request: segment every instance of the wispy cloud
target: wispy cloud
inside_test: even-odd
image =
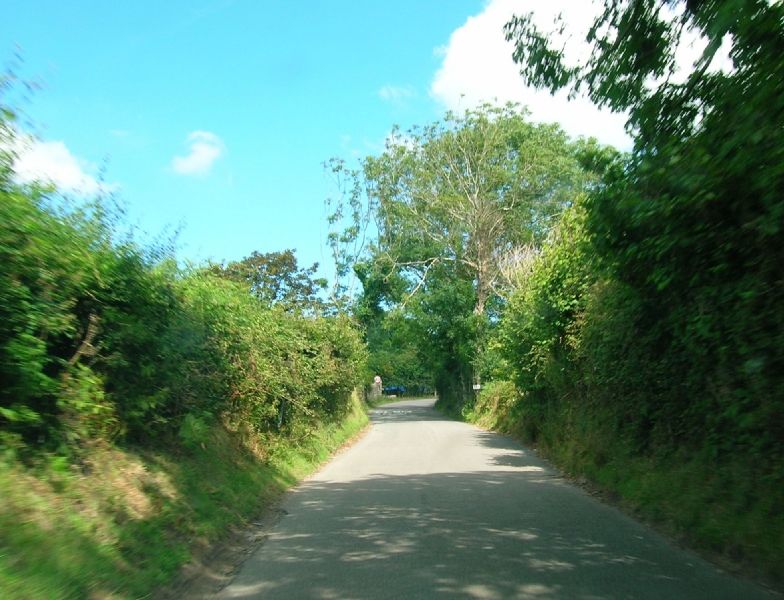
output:
[[[407,84],[402,86],[398,85],[386,84],[379,89],[378,93],[379,97],[388,102],[399,103],[407,99],[414,97],[415,93],[413,88]]]
[[[15,179],[21,183],[31,183],[36,182],[54,185],[60,192],[84,194],[90,196],[117,190],[118,185],[100,181],[96,174],[99,170],[95,164],[75,156],[62,141],[42,141],[20,134],[15,138],[13,150],[15,155],[13,167]]]
[[[221,157],[225,150],[225,146],[219,137],[213,133],[206,131],[194,131],[188,135],[186,142],[188,146],[187,154],[183,156],[174,156],[170,167],[177,173],[183,175],[203,175],[209,173],[214,163]]]

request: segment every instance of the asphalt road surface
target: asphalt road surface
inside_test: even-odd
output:
[[[385,406],[372,412],[373,426],[367,435],[287,496],[282,519],[270,530],[268,540],[246,561],[232,582],[217,596],[222,599],[277,598],[289,599],[462,598],[601,599],[622,598],[679,599],[739,599],[774,598],[763,590],[722,572],[564,480],[559,474],[513,440],[444,418],[432,408],[432,401],[409,400]]]

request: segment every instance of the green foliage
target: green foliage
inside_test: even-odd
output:
[[[413,392],[418,389],[433,389],[433,381],[426,364],[422,361],[417,343],[417,331],[414,329],[417,325],[410,316],[398,311],[384,312],[380,318],[369,325],[366,334],[367,344],[372,350],[368,360],[368,372],[366,380],[370,381],[374,375],[379,374],[385,383],[403,385]]]
[[[188,413],[182,420],[179,428],[178,435],[184,445],[190,449],[194,449],[198,446],[206,443],[211,429],[212,417],[209,413],[203,413],[199,415]]]
[[[598,50],[585,65],[561,71],[567,79],[545,73],[535,62],[542,48],[528,43],[535,32],[528,18],[515,19],[507,30],[517,41],[517,55],[530,79],[556,88],[568,79],[575,86],[586,86],[594,101],[630,111],[630,125],[636,133],[634,154],[622,168],[610,168],[588,203],[587,228],[597,254],[612,281],[603,287],[604,308],[592,303],[597,320],[586,317],[590,341],[588,357],[608,344],[645,347],[624,352],[626,383],[637,382],[638,408],[649,420],[636,435],[644,445],[652,438],[680,446],[708,444],[717,457],[740,449],[781,461],[784,430],[782,373],[784,322],[779,308],[784,300],[780,266],[784,260],[783,202],[780,191],[784,182],[784,145],[780,132],[784,103],[778,82],[784,74],[784,32],[781,27],[784,10],[779,3],[747,2],[736,5],[713,3],[685,3],[679,18],[663,10],[663,3],[650,1],[626,5],[611,1],[589,37]],[[644,81],[675,70],[675,49],[687,27],[704,35],[706,50],[684,83],[665,81],[651,89]],[[722,72],[709,68],[724,38],[731,40],[732,71]],[[628,332],[629,340],[621,340],[610,324]],[[606,304],[616,307],[618,315],[609,314]],[[605,44],[614,35],[618,43]]]
[[[589,234],[587,206],[580,204],[570,209],[539,256],[529,277],[512,297],[497,337],[519,393],[489,385],[468,417],[484,425],[515,433],[539,444],[568,471],[584,474],[619,494],[631,506],[686,535],[699,545],[759,563],[769,575],[779,573],[782,559],[779,542],[784,532],[784,521],[774,507],[782,502],[781,439],[776,440],[778,398],[751,393],[780,383],[762,379],[762,369],[710,363],[716,341],[705,337],[695,346],[693,329],[674,330],[673,323],[691,308],[685,303],[670,315],[629,284],[617,280],[598,258]],[[670,489],[677,479],[678,503],[672,502]],[[732,323],[734,313],[712,321]],[[723,352],[738,352],[731,346],[723,346]]]
[[[468,111],[462,116],[447,114],[443,121],[392,136],[382,156],[367,158],[363,164],[363,183],[376,210],[378,230],[377,254],[389,261],[390,272],[396,271],[411,279],[413,285],[425,285],[430,269],[441,263],[454,262],[475,282],[477,312],[482,315],[499,281],[499,262],[504,253],[523,244],[542,241],[553,217],[568,204],[583,181],[583,175],[564,133],[556,125],[533,125],[526,120],[524,111],[513,104],[502,108],[488,106]]]
[[[100,331],[93,343],[96,347],[94,367],[105,376],[106,390],[114,402],[118,415],[127,428],[127,433],[132,437],[139,438],[167,428],[167,407],[173,382],[169,380],[167,359],[171,356],[165,344],[166,335],[178,309],[180,301],[175,291],[173,266],[169,264],[157,264],[143,256],[138,249],[127,245],[112,253],[113,266],[105,281],[105,294],[100,297],[101,303],[97,308]]]
[[[582,314],[587,290],[596,278],[591,262],[591,251],[584,229],[586,214],[583,204],[579,202],[566,211],[537,259],[531,273],[512,296],[498,333],[500,345],[507,362],[512,368],[511,376],[519,389],[525,392],[525,400],[521,405],[520,417],[528,435],[535,439],[540,435],[549,416],[562,410],[569,400],[574,398],[573,384],[564,372],[569,367],[570,353],[577,342],[575,328]]]
[[[81,379],[84,387],[92,387],[93,377],[88,369],[76,369],[79,359],[91,353],[92,347],[89,332],[92,317],[89,306],[102,289],[102,276],[112,268],[104,252],[105,239],[96,234],[98,217],[59,214],[45,208],[43,193],[35,189],[22,189],[7,181],[0,190],[0,224],[0,380],[0,420],[8,431],[22,433],[32,440],[44,435],[53,424],[63,380],[67,379],[68,397],[73,397]],[[72,405],[86,402],[73,399]]]
[[[394,343],[419,347],[419,360],[428,370],[444,401],[460,403],[470,399],[471,383],[483,367],[477,364],[484,351],[485,337],[502,304],[500,291],[506,286],[504,271],[520,248],[541,243],[557,215],[574,200],[575,194],[596,179],[580,165],[581,145],[570,143],[558,125],[532,125],[521,108],[511,104],[500,108],[488,105],[457,115],[449,113],[440,121],[391,135],[381,156],[364,158],[360,169],[352,172],[340,161],[331,162],[332,171],[344,182],[346,205],[340,204],[332,217],[337,223],[349,208],[354,217],[339,238],[334,238],[344,271],[353,257],[354,271],[364,288],[357,304],[357,314],[366,326],[372,353],[379,353],[378,367]],[[382,315],[392,309],[401,313],[395,326]],[[369,222],[375,225],[375,234],[366,242]],[[349,252],[348,247],[360,248],[360,254]],[[412,324],[400,327],[400,319]]]
[[[555,91],[565,87],[585,94],[598,105],[629,112],[629,129],[634,132],[636,152],[644,153],[675,140],[684,140],[711,128],[703,119],[709,116],[716,117],[729,108],[732,119],[723,124],[729,129],[738,129],[756,137],[760,129],[765,139],[766,124],[781,118],[777,108],[781,101],[778,84],[784,63],[782,56],[784,37],[781,25],[784,9],[780,3],[761,0],[741,0],[737,2],[695,2],[687,0],[647,0],[629,3],[618,0],[605,0],[603,11],[584,35],[593,52],[582,52],[578,61],[570,64],[546,33],[539,31],[533,22],[531,13],[514,17],[505,27],[507,39],[515,43],[514,59],[521,65],[521,73],[528,83]],[[702,40],[702,53],[693,65],[678,64],[678,48],[696,37]],[[719,68],[724,43],[730,45],[731,70]],[[746,119],[761,109],[764,120],[757,123]],[[754,100],[750,106],[741,99]]]
[[[481,426],[509,433],[516,432],[519,422],[518,410],[520,405],[520,395],[518,389],[512,381],[497,379],[484,385],[480,391],[475,404],[465,417]]]
[[[49,465],[27,470],[18,464],[0,464],[0,531],[0,596],[6,599],[111,597],[118,600],[147,597],[157,592],[204,543],[217,543],[232,529],[248,524],[273,505],[281,492],[314,470],[344,442],[357,434],[368,421],[356,398],[351,399],[348,413],[341,421],[315,426],[310,436],[296,445],[280,445],[273,455],[260,460],[223,427],[203,416],[188,416],[182,422],[181,439],[188,441],[187,452],[177,446],[130,452],[100,445],[91,448],[78,471],[58,456]]]
[[[0,114],[0,498],[0,595],[4,598],[142,597],[167,581],[188,558],[193,539],[213,541],[232,526],[252,516],[275,494],[308,472],[368,420],[353,391],[362,375],[367,354],[356,324],[345,316],[321,316],[312,269],[298,269],[292,252],[254,255],[240,266],[255,270],[241,282],[203,270],[182,271],[163,249],[146,250],[118,235],[114,217],[99,200],[74,205],[56,196],[55,190],[19,185],[13,180],[12,131]]]
[[[433,388],[432,374],[426,363],[422,361],[418,346],[417,325],[413,318],[403,310],[394,308],[394,302],[401,300],[406,295],[407,283],[398,273],[385,275],[386,268],[379,261],[368,260],[355,265],[354,269],[357,277],[363,288],[363,292],[353,304],[353,314],[364,330],[365,338],[370,352],[364,380],[369,383],[378,374],[386,384],[404,385],[415,394]]]
[[[78,206],[68,205],[43,188],[17,186],[9,175],[0,184],[0,439],[14,456],[52,450],[62,455],[79,454],[81,447],[98,437],[147,443],[160,436],[171,437],[179,431],[184,442],[198,441],[199,420],[213,414],[246,436],[273,446],[282,437],[301,437],[320,420],[333,421],[345,415],[352,389],[358,384],[365,360],[364,346],[353,323],[343,316],[317,316],[315,268],[299,269],[292,251],[253,256],[228,268],[232,276],[218,276],[205,271],[181,272],[167,253],[157,250],[146,251],[115,234],[114,219],[99,201]]]
[[[602,176],[583,204],[583,215],[571,238],[553,240],[535,266],[528,285],[513,298],[502,329],[515,380],[521,390],[521,423],[525,433],[542,441],[560,459],[616,489],[649,513],[688,531],[705,545],[761,562],[773,573],[781,573],[783,519],[773,507],[784,502],[784,326],[781,266],[784,262],[784,139],[781,135],[784,69],[784,5],[754,1],[736,3],[651,1],[627,3],[610,0],[586,39],[594,48],[583,63],[569,65],[525,15],[506,26],[525,79],[541,86],[585,91],[596,103],[627,111],[636,146],[629,158],[584,152],[581,159]],[[676,76],[676,49],[688,31],[702,35],[706,48],[684,80]],[[683,507],[672,506],[651,488],[668,480],[669,471],[683,474]],[[722,71],[713,64],[722,43],[728,45],[732,68]]]
[[[188,350],[194,355],[183,357],[185,364],[194,364],[199,372],[185,377],[184,381],[195,381],[196,388],[180,390],[189,398],[211,398],[200,409],[224,413],[233,428],[246,430],[258,434],[293,432],[317,419],[333,419],[343,416],[352,389],[358,384],[364,357],[364,348],[353,325],[344,317],[306,319],[279,309],[268,309],[243,286],[203,272],[193,274],[182,282],[185,306],[192,330],[200,333]],[[206,390],[210,395],[199,394]]]
[[[253,294],[263,302],[270,305],[278,305],[289,311],[306,311],[318,313],[324,309],[323,302],[318,293],[326,289],[327,283],[325,279],[314,277],[318,269],[318,262],[307,268],[299,268],[294,250],[288,249],[282,252],[259,253],[254,251],[248,258],[225,265],[212,265],[209,271],[232,280],[247,284]]]
[[[463,274],[453,265],[443,265],[430,274],[428,289],[412,298],[409,307],[414,329],[415,338],[418,342],[420,360],[432,372],[439,397],[439,404],[448,410],[458,411],[472,396],[473,364],[478,352],[479,340],[487,317],[475,314],[476,292],[471,280]]]

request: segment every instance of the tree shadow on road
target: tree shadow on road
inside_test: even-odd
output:
[[[371,416],[374,423],[402,423],[414,421],[453,421],[442,414],[433,408],[435,399],[410,399],[383,405],[370,411]]]
[[[608,506],[600,504],[564,481],[513,441],[489,441],[503,457],[491,471],[399,476],[376,475],[349,482],[308,481],[289,497],[289,513],[272,533],[264,550],[250,558],[247,567],[220,598],[572,598],[579,599],[622,598],[765,598],[766,594],[721,573]]]

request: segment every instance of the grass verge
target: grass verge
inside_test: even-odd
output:
[[[228,530],[250,520],[285,490],[313,471],[367,424],[367,415],[356,397],[351,411],[342,422],[317,426],[296,445],[280,446],[263,461],[220,426],[213,427],[204,443],[188,451],[178,446],[161,451],[101,446],[91,448],[77,469],[54,462],[30,470],[15,464],[0,464],[0,595],[6,600],[69,599],[117,600],[143,597],[168,582],[191,557],[194,548],[218,541]]]

